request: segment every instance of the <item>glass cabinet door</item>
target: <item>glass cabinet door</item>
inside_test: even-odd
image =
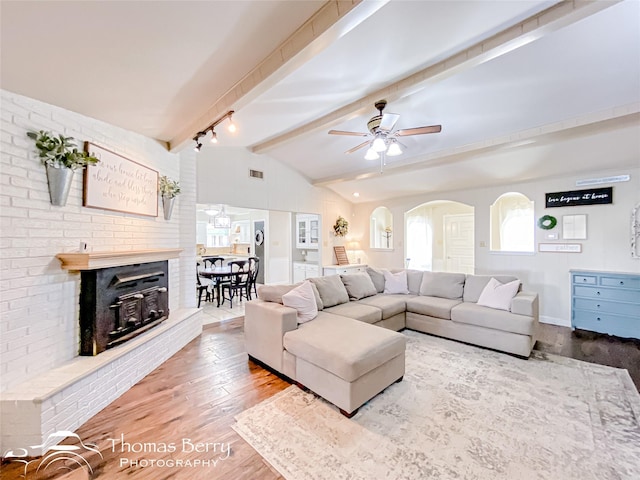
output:
[[[306,246],[307,244],[307,227],[306,220],[298,220],[297,223],[297,241],[298,245]]]
[[[309,223],[309,244],[312,245],[317,246],[319,242],[319,221],[317,220],[310,220]]]

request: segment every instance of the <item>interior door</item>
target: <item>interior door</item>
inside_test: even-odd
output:
[[[449,272],[474,274],[474,214],[444,215],[444,229],[445,271]]]
[[[255,256],[259,258],[260,266],[257,277],[256,282],[260,284],[264,284],[264,274],[266,266],[265,262],[264,247],[265,240],[264,235],[264,221],[254,221],[255,242]]]

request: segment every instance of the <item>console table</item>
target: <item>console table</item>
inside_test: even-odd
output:
[[[605,272],[581,270],[571,270],[572,314],[571,323],[573,329],[583,329],[628,338],[640,338],[640,274],[635,274],[616,272]]]
[[[367,273],[366,272],[367,265],[363,264],[351,264],[347,265],[325,265],[323,268],[323,276],[339,274]]]

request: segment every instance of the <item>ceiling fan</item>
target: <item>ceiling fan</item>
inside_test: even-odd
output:
[[[418,127],[393,131],[393,129],[400,116],[399,114],[391,113],[382,113],[387,104],[387,100],[381,100],[375,103],[375,107],[380,113],[370,119],[367,124],[369,133],[354,132],[337,130],[330,130],[328,133],[332,135],[340,135],[368,137],[368,140],[344,152],[350,154],[366,146],[369,146],[364,159],[373,160],[380,158],[381,154],[389,156],[395,156],[400,155],[404,152],[401,147],[407,148],[398,141],[397,137],[428,134],[441,132],[441,125],[437,125]]]

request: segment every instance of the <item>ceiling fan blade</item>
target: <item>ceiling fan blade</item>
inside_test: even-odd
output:
[[[391,131],[395,125],[400,116],[399,114],[390,113],[386,113],[382,115],[379,127],[379,130],[386,131]]]
[[[345,153],[348,154],[352,153],[370,144],[370,141],[366,141],[346,151]]]
[[[394,134],[397,136],[402,136],[419,135],[424,134],[437,133],[441,132],[441,125],[431,125],[433,126],[428,126],[399,130]]]
[[[330,130],[327,134],[336,135],[357,136],[368,136],[368,133],[352,132],[348,131],[334,130]]]

